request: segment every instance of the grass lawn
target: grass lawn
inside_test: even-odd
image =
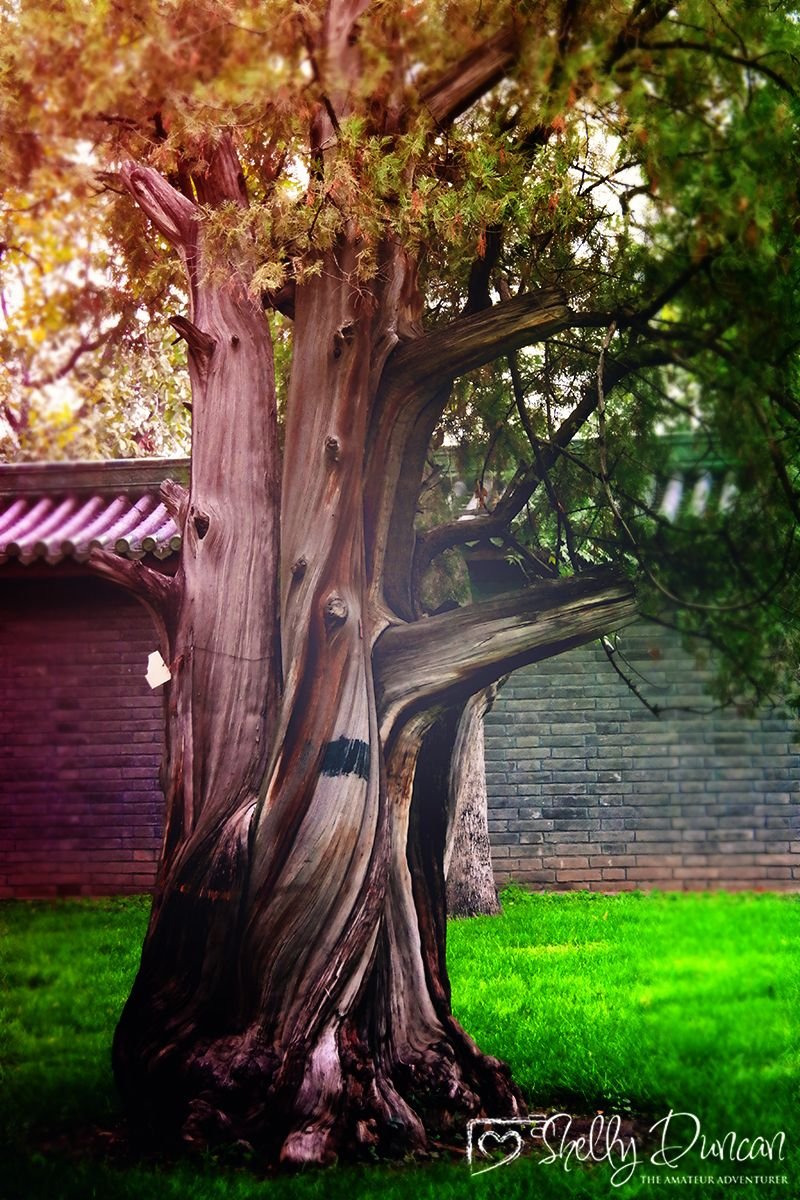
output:
[[[704,1162],[695,1148],[674,1171],[651,1166],[644,1146],[632,1180],[615,1189],[607,1162],[584,1168],[527,1157],[472,1178],[465,1163],[338,1168],[267,1180],[212,1160],[124,1164],[60,1148],[88,1124],[112,1126],[118,1109],[108,1061],[113,1025],[134,974],[149,903],[144,899],[18,903],[0,905],[0,978],[2,982],[0,1124],[3,1130],[0,1196],[5,1200],[293,1200],[353,1200],[357,1197],[505,1200],[663,1196],[668,1186],[646,1181],[646,1175],[784,1175],[788,1185],[711,1183],[687,1185],[681,1194],[698,1199],[800,1196],[798,1035],[800,898],[771,895],[529,895],[513,890],[504,895],[504,916],[451,923],[448,948],[455,1013],[483,1049],[507,1060],[534,1107],[561,1108],[572,1113],[635,1113],[659,1120],[672,1110],[696,1113],[710,1142],[735,1129],[742,1138],[787,1133],[784,1162]]]

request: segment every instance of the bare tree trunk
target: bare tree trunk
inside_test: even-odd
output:
[[[296,288],[293,370],[288,394],[282,489],[278,481],[278,442],[269,330],[258,301],[248,291],[248,242],[225,264],[208,260],[199,209],[149,169],[130,167],[122,176],[146,214],[182,254],[191,291],[190,319],[173,322],[188,342],[195,420],[192,478],[188,495],[173,486],[164,492],[184,532],[184,558],[174,583],[101,552],[93,566],[143,595],[157,619],[172,677],[167,689],[166,826],[163,862],[138,976],[117,1028],[113,1052],[116,1076],[132,1119],[196,1144],[246,1140],[267,1158],[301,1165],[364,1152],[402,1153],[479,1113],[508,1117],[522,1111],[522,1099],[503,1065],[483,1055],[452,1018],[444,952],[447,770],[437,769],[431,731],[440,716],[515,666],[567,649],[631,619],[635,610],[628,584],[601,573],[523,591],[440,617],[410,622],[386,601],[384,572],[395,510],[414,520],[402,466],[420,416],[444,401],[441,372],[466,343],[434,337],[428,374],[424,338],[417,357],[418,383],[385,370],[397,340],[415,330],[419,307],[414,266],[394,243],[382,248],[382,271],[373,288],[355,286],[358,234],[348,229],[325,255],[322,271]],[[225,138],[212,150],[196,193],[205,204],[247,204],[233,146]]]
[[[492,685],[468,699],[458,722],[452,749],[451,766],[448,781],[452,814],[445,853],[444,867],[447,884],[447,909],[450,916],[459,917],[500,914],[501,909],[495,885],[488,826],[486,779],[484,755],[484,718],[494,699],[496,687]]]

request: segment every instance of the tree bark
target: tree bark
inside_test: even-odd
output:
[[[188,343],[194,418],[192,479],[188,495],[167,489],[185,540],[180,571],[168,588],[98,557],[96,568],[147,594],[173,676],[166,688],[167,748],[164,769],[167,815],[163,860],[139,973],[117,1028],[113,1057],[117,1079],[133,1119],[196,1144],[244,1140],[267,1159],[298,1165],[372,1153],[403,1154],[479,1115],[514,1116],[525,1106],[505,1067],[480,1052],[452,1017],[444,951],[446,910],[443,865],[449,796],[438,719],[511,668],[593,638],[633,617],[629,585],[602,572],[477,605],[457,614],[409,622],[388,604],[383,585],[394,491],[417,419],[402,421],[402,397],[382,380],[397,341],[419,336],[415,264],[394,244],[383,247],[383,269],[374,285],[356,287],[358,234],[347,228],[324,257],[321,272],[296,287],[293,369],[288,393],[282,485],[278,477],[278,440],[269,328],[246,284],[251,266],[245,234],[229,262],[210,261],[199,210],[152,171],[131,167],[122,176],[142,207],[183,256],[191,295],[190,315],[172,322]],[[231,142],[212,148],[198,194],[208,204],[247,204]],[[435,336],[418,349],[423,379],[451,369],[452,345]],[[526,306],[509,314],[512,341],[542,324]]]
[[[465,704],[458,723],[453,744],[448,784],[451,812],[444,861],[444,869],[447,887],[447,910],[450,917],[469,917],[479,915],[498,915],[501,909],[495,884],[488,825],[486,776],[484,756],[484,718],[494,699],[497,688],[493,685],[471,697]]]

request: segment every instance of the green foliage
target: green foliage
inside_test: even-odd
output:
[[[631,1112],[658,1120],[671,1107],[696,1112],[710,1134],[786,1131],[792,1156],[798,1064],[792,1033],[797,999],[798,899],[771,895],[530,895],[515,888],[503,894],[504,916],[451,922],[448,955],[456,1014],[483,1048],[508,1060],[531,1101],[573,1111]],[[337,1168],[269,1179],[210,1157],[203,1161],[159,1160],[133,1162],[111,1150],[101,1159],[84,1140],[87,1125],[113,1130],[118,1110],[107,1055],[111,1031],[133,975],[149,909],[145,898],[2,906],[4,1082],[0,1104],[4,1134],[4,1188],[29,1200],[72,1200],[93,1195],[109,1200],[191,1197],[195,1200],[246,1200],[268,1193],[279,1200],[310,1200],[317,1197],[459,1198],[481,1194],[494,1199],[608,1197],[608,1168],[566,1171],[523,1160],[471,1181],[463,1163],[433,1162],[415,1167]],[[623,1194],[649,1200],[665,1187],[630,1184]],[[705,1185],[704,1200],[728,1194],[730,1187]],[[741,1186],[736,1193],[753,1200],[764,1191]],[[793,1179],[798,1164],[787,1160],[781,1167]]]

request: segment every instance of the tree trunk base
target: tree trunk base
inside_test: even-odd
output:
[[[340,1157],[348,1161],[401,1158],[411,1154],[424,1155],[439,1140],[460,1144],[466,1133],[466,1122],[475,1116],[510,1117],[525,1114],[525,1103],[505,1064],[482,1053],[452,1019],[442,1041],[382,1062],[348,1020],[320,1041],[307,1055],[300,1081],[286,1079],[285,1065],[252,1031],[199,1045],[172,1058],[179,1070],[159,1069],[136,1073],[136,1080],[120,1078],[120,1056],[117,1052],[117,1073],[133,1125],[153,1137],[194,1150],[229,1148],[255,1156],[266,1165],[330,1165]]]

